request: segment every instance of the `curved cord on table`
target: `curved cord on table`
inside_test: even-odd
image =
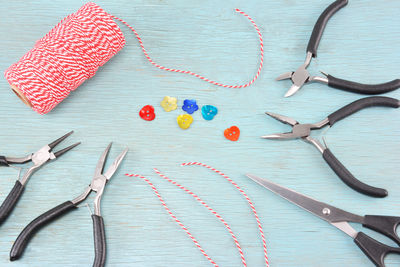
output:
[[[210,166],[203,163],[197,162],[189,162],[185,163],[182,163],[181,166],[189,166],[194,165],[201,166],[207,168],[220,175],[230,182],[235,188],[239,190],[239,191],[245,198],[249,204],[252,211],[255,217],[258,226],[262,241],[265,260],[266,266],[269,267],[269,262],[267,252],[267,248],[265,236],[261,223],[253,203],[246,193],[235,182],[225,174],[222,172]]]
[[[209,206],[197,195],[185,187],[174,181],[163,174],[157,169],[155,167],[153,170],[161,177],[171,183],[175,185],[179,188],[183,190],[193,197],[213,214],[224,224],[228,231],[231,235],[239,252],[243,265],[243,266],[247,266],[243,252],[243,251],[236,236],[231,229],[231,228],[227,222],[214,210]]]
[[[176,217],[168,207],[156,188],[151,182],[150,180],[143,176],[138,174],[125,174],[126,176],[133,177],[137,177],[142,179],[149,185],[156,195],[162,204],[162,205],[167,212],[171,217],[186,233],[191,239],[197,247],[210,263],[214,265],[216,267],[218,267],[214,260],[212,260],[201,246],[194,236],[190,233],[186,226]]]
[[[257,33],[259,38],[260,50],[260,59],[259,66],[257,72],[253,78],[253,79],[246,83],[241,85],[228,85],[217,82],[209,79],[205,77],[191,71],[182,70],[178,69],[165,67],[153,61],[153,60],[149,55],[145,48],[142,40],[137,31],[133,27],[123,20],[117,17],[110,14],[111,17],[119,21],[128,27],[133,32],[136,37],[143,52],[148,61],[154,66],[160,69],[167,71],[187,74],[191,75],[210,83],[219,86],[227,88],[244,88],[249,86],[255,82],[259,76],[261,72],[263,66],[264,56],[264,48],[262,35],[257,25],[251,17],[247,14],[239,9],[235,9],[235,11],[241,14],[247,18],[251,22],[255,29]]]

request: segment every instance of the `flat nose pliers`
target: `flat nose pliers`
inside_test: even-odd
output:
[[[95,252],[94,267],[100,267],[104,266],[106,257],[106,246],[104,222],[100,210],[100,203],[104,188],[110,179],[116,171],[124,158],[128,150],[127,148],[118,156],[106,172],[103,171],[107,156],[112,144],[110,143],[101,156],[96,167],[94,176],[90,184],[81,195],[71,201],[67,201],[44,213],[28,224],[19,235],[14,243],[10,253],[10,260],[13,261],[19,259],[34,234],[47,224],[72,210],[77,208],[77,205],[84,201],[92,191],[96,192],[96,196],[94,200],[94,214],[92,214]]]
[[[318,19],[315,25],[308,44],[307,49],[306,59],[303,65],[299,67],[296,71],[287,72],[279,76],[276,80],[280,80],[291,79],[292,85],[285,95],[287,97],[294,95],[304,84],[312,82],[318,82],[326,84],[330,87],[361,94],[380,94],[392,91],[396,89],[400,88],[400,79],[396,79],[386,83],[371,85],[363,84],[340,79],[322,72],[327,77],[311,76],[307,70],[307,68],[311,62],[312,58],[317,58],[317,49],[324,30],[330,18],[340,9],[347,5],[348,0],[337,0],[325,9]]]
[[[400,108],[400,101],[397,99],[386,97],[374,96],[360,99],[351,103],[336,111],[320,122],[312,124],[301,124],[294,119],[281,115],[269,112],[266,112],[266,114],[281,122],[292,126],[292,132],[274,134],[262,136],[262,138],[284,140],[300,138],[304,141],[314,145],[321,153],[324,159],[334,172],[340,177],[343,182],[353,189],[363,194],[375,197],[386,197],[388,192],[384,189],[373,187],[363,183],[354,177],[346,168],[332,153],[328,148],[315,139],[310,136],[312,130],[316,129],[320,129],[328,125],[332,126],[337,122],[351,115],[360,110],[368,107],[377,106],[396,108]]]
[[[76,146],[80,144],[80,142],[76,143],[57,152],[53,153],[52,151],[54,147],[55,147],[73,133],[73,130],[53,142],[43,147],[37,151],[26,156],[20,158],[0,156],[0,166],[9,166],[12,164],[21,164],[26,163],[32,161],[33,166],[29,168],[23,176],[16,181],[14,186],[0,207],[0,225],[5,221],[12,211],[16,205],[24,190],[24,187],[31,175],[46,163],[56,159]]]

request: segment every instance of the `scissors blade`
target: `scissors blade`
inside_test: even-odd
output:
[[[108,181],[110,179],[118,168],[122,161],[126,155],[128,151],[128,148],[126,148],[115,160],[109,168],[104,175]]]
[[[334,223],[340,222],[351,221],[358,222],[362,217],[345,211],[316,200],[274,183],[262,178],[255,176],[256,175],[247,174],[246,176],[271,191],[275,193],[296,205],[320,218],[332,224],[336,227]]]

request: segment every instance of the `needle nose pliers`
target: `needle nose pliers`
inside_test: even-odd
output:
[[[33,166],[29,168],[23,176],[16,181],[14,186],[0,207],[0,225],[5,221],[12,211],[16,205],[24,190],[24,187],[31,175],[46,163],[56,159],[73,148],[80,144],[80,142],[76,143],[57,152],[53,153],[52,150],[60,143],[73,133],[73,130],[53,142],[43,147],[37,151],[26,156],[20,158],[0,156],[0,166],[9,166],[12,164],[21,164],[26,163],[32,161]]]
[[[332,153],[327,147],[322,145],[318,140],[311,137],[310,135],[312,130],[316,129],[320,129],[328,125],[332,126],[337,122],[351,115],[360,110],[368,107],[377,106],[396,108],[400,108],[400,101],[394,98],[374,96],[360,99],[351,103],[336,111],[320,122],[312,124],[301,124],[294,119],[281,115],[269,112],[266,112],[266,114],[281,122],[292,126],[292,132],[274,134],[262,136],[262,138],[284,140],[300,138],[304,141],[314,145],[321,153],[324,159],[331,168],[339,177],[346,184],[353,189],[363,194],[375,197],[386,197],[388,192],[384,189],[373,187],[363,183],[354,177],[346,168]]]
[[[106,246],[104,222],[100,210],[100,202],[105,187],[107,183],[116,171],[124,158],[128,150],[127,148],[118,156],[106,172],[103,172],[104,166],[112,143],[110,143],[101,156],[96,167],[94,176],[90,184],[81,195],[71,201],[67,201],[44,213],[28,224],[19,235],[14,243],[10,253],[10,260],[13,261],[19,259],[34,234],[47,224],[72,210],[77,208],[77,205],[84,201],[89,195],[93,191],[97,193],[94,202],[94,213],[92,215],[94,238],[95,257],[93,265],[95,267],[100,267],[104,266],[106,257]]]
[[[392,91],[396,89],[400,88],[400,78],[386,83],[371,85],[357,83],[340,79],[322,72],[327,77],[311,76],[307,70],[307,68],[311,62],[312,58],[317,58],[317,49],[324,30],[330,18],[340,9],[347,5],[348,0],[337,0],[325,9],[318,19],[315,25],[307,47],[306,59],[303,65],[301,66],[295,71],[285,73],[279,76],[276,80],[280,80],[291,79],[293,84],[284,96],[287,97],[294,95],[305,83],[318,82],[326,84],[330,87],[361,94],[380,94]]]

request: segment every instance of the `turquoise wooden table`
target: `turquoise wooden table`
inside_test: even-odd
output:
[[[203,207],[182,191],[153,173],[155,167],[196,193],[223,216],[238,236],[249,266],[263,266],[263,258],[260,238],[250,210],[242,196],[223,178],[201,167],[180,167],[180,162],[201,161],[222,170],[242,186],[253,200],[265,229],[271,266],[373,266],[347,236],[333,227],[262,188],[243,175],[249,172],[264,177],[341,208],[360,214],[399,214],[400,202],[399,163],[400,149],[400,110],[373,108],[360,112],[336,125],[324,134],[332,151],[361,181],[388,189],[390,195],[384,199],[375,199],[356,193],[341,182],[313,147],[298,140],[283,142],[263,140],[259,136],[289,129],[263,114],[267,110],[295,117],[303,122],[318,121],[342,106],[363,96],[332,89],[320,84],[308,85],[292,98],[283,98],[290,82],[275,82],[274,78],[283,72],[297,68],[304,60],[306,46],[315,21],[331,0],[297,1],[292,0],[270,1],[173,1],[163,0],[129,1],[97,1],[105,10],[128,21],[137,29],[152,57],[160,64],[194,71],[221,82],[238,84],[251,79],[257,68],[259,51],[257,35],[249,22],[233,10],[239,8],[248,13],[259,25],[265,40],[265,64],[260,77],[252,86],[244,89],[227,89],[214,86],[190,76],[162,71],[151,66],[144,57],[133,34],[121,24],[127,40],[126,47],[49,114],[41,116],[25,106],[11,91],[5,79],[0,79],[1,154],[12,156],[25,155],[72,129],[76,131],[65,145],[82,140],[79,147],[34,174],[14,212],[0,228],[0,266],[91,266],[94,257],[91,214],[85,206],[52,223],[33,238],[22,258],[16,262],[8,261],[9,250],[20,231],[35,217],[62,202],[78,196],[91,180],[98,157],[110,141],[115,141],[110,157],[115,157],[126,145],[130,150],[126,159],[105,190],[102,202],[102,212],[105,222],[107,242],[107,266],[206,266],[210,265],[181,229],[172,221],[144,180],[123,176],[126,172],[144,174],[155,184],[170,207],[220,266],[241,266],[241,261],[234,244],[224,226]],[[399,1],[350,0],[350,4],[330,19],[319,48],[319,56],[310,67],[311,72],[322,70],[339,77],[367,83],[378,83],[399,78],[400,58],[399,48],[400,32]],[[2,71],[15,62],[60,20],[84,4],[81,0],[54,0],[50,1],[3,1],[0,7],[0,67]],[[164,112],[159,103],[165,95],[178,97],[180,106],[185,98],[196,99],[200,105],[211,104],[218,107],[220,113],[211,121],[205,121],[197,111],[191,128],[185,131],[176,126],[176,117],[184,111]],[[17,178],[17,170],[3,167],[0,172],[0,201],[4,200]],[[152,123],[139,119],[138,110],[147,103],[155,106],[157,117]],[[223,130],[232,125],[240,126],[241,134],[238,142],[227,141],[223,136]],[[400,257],[388,256],[387,266],[400,266]],[[400,98],[400,90],[386,95]],[[93,195],[88,202],[92,208]]]

